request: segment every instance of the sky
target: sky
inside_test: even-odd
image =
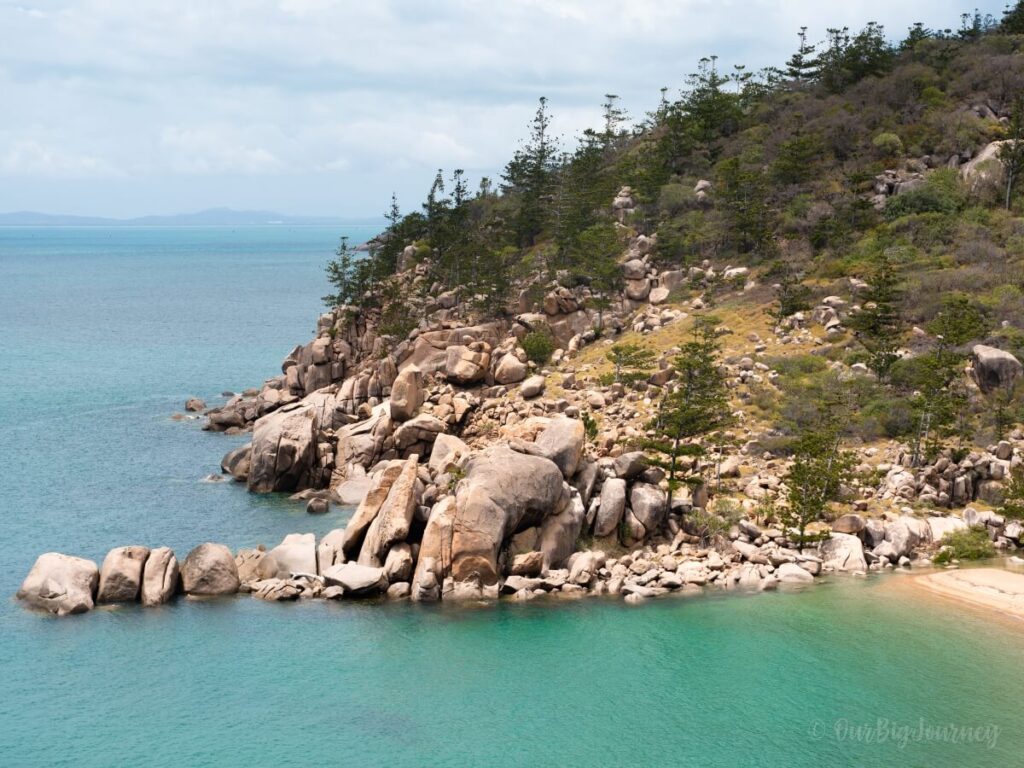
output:
[[[806,24],[812,41],[824,39],[826,27],[881,22],[896,39],[916,20],[934,28],[956,28],[967,5],[998,15],[1004,3],[935,0],[421,0],[0,0],[0,210],[122,217],[189,212],[217,206],[272,210],[291,215],[362,217],[382,214],[394,191],[404,211],[419,206],[437,169],[463,168],[473,184],[482,174],[496,178],[526,132],[540,96],[548,97],[554,128],[569,143],[584,128],[598,125],[604,93],[616,93],[633,117],[656,106],[661,86],[676,93],[701,57],[715,54],[724,68],[740,63],[751,69],[781,64],[795,48],[797,29]]]

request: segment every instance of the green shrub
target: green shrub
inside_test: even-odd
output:
[[[543,365],[549,361],[555,349],[555,342],[552,336],[548,333],[540,331],[532,331],[523,338],[521,345],[529,360],[538,365]]]
[[[903,194],[890,198],[885,206],[885,217],[890,221],[912,214],[933,213],[954,213],[963,207],[965,200],[958,173],[953,169],[934,170],[921,185]]]
[[[976,560],[994,557],[995,549],[983,525],[968,529],[946,533],[941,542],[942,548],[932,561],[938,564],[944,564],[956,560]]]
[[[888,132],[884,132],[879,134],[872,140],[872,144],[882,158],[893,158],[902,155],[904,148],[903,143],[899,136],[894,133]]]

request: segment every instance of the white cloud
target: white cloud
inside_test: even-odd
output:
[[[170,126],[161,130],[159,143],[170,168],[181,173],[196,174],[263,174],[277,172],[285,168],[273,153],[262,147],[248,146],[229,128],[212,126],[189,128]]]
[[[0,173],[15,176],[40,176],[50,178],[108,178],[120,174],[106,162],[100,158],[90,155],[69,153],[57,148],[47,146],[33,140],[27,139],[12,142],[5,150],[0,144]]]

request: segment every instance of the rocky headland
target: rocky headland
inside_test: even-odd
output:
[[[40,557],[17,595],[28,603],[62,616],[105,603],[161,604],[179,594],[205,597],[243,592],[266,600],[383,596],[420,602],[591,595],[619,596],[631,602],[707,588],[765,590],[783,583],[808,583],[830,571],[856,574],[927,565],[946,533],[981,526],[1000,549],[1013,550],[1022,544],[1022,524],[976,506],[998,500],[1014,467],[1021,465],[1024,436],[1020,431],[990,447],[922,463],[900,442],[858,448],[859,467],[831,521],[810,524],[816,543],[799,545],[795,532],[764,513],[764,499],[784,499],[786,461],[761,448],[767,431],[743,409],[755,387],[771,386],[778,374],[764,361],[779,350],[822,348],[844,335],[847,316],[857,312],[858,283],[850,280],[847,296],[829,295],[815,309],[739,337],[726,326],[718,331],[729,342],[721,366],[738,418],[717,449],[699,458],[680,457],[684,466],[715,480],[668,494],[665,471],[629,445],[645,436],[645,424],[664,390],[678,386],[671,356],[678,349],[664,340],[706,307],[701,294],[684,302],[667,301],[683,280],[699,288],[726,280],[741,300],[758,285],[746,268],[703,266],[687,271],[657,269],[648,259],[652,238],[633,235],[620,260],[624,287],[612,307],[595,312],[587,288],[548,284],[542,292],[522,290],[517,315],[505,321],[478,322],[463,295],[424,287],[425,269],[411,265],[397,276],[409,296],[437,296],[408,300],[408,311],[421,321],[404,339],[379,332],[379,313],[342,307],[319,317],[317,337],[288,354],[280,375],[212,410],[193,398],[185,410],[205,413],[205,430],[252,434],[252,442],[225,455],[221,470],[254,493],[291,493],[316,514],[333,503],[355,506],[349,523],[318,540],[311,534],[291,534],[275,547],[233,551],[219,543],[201,543],[179,563],[170,549],[128,545],[111,550],[102,564],[51,552]],[[620,334],[653,339],[661,352],[653,372],[631,383],[600,382],[601,353]],[[1006,386],[1021,376],[1021,365],[1011,354],[978,344],[966,376],[981,392]],[[555,340],[548,363],[531,362],[522,341],[539,330]],[[632,193],[625,187],[613,201],[616,213],[630,210]],[[850,366],[844,376],[868,376],[866,369]],[[711,184],[699,184],[693,195],[707,197]]]

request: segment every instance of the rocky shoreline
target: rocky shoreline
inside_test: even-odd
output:
[[[864,284],[850,279],[849,296],[827,296],[813,312],[794,315],[733,341],[719,368],[737,410],[735,424],[702,456],[680,456],[679,471],[709,480],[669,495],[666,473],[637,450],[662,393],[677,386],[672,361],[679,347],[659,348],[652,371],[629,383],[602,377],[593,362],[580,363],[585,350],[627,330],[641,336],[663,331],[706,307],[701,295],[665,306],[675,287],[720,291],[722,284],[743,295],[758,287],[745,267],[703,265],[686,270],[659,270],[651,259],[654,237],[631,236],[621,261],[623,291],[599,313],[588,287],[532,283],[522,286],[515,317],[483,322],[469,297],[428,284],[428,273],[410,244],[394,280],[406,312],[420,323],[401,338],[384,332],[381,310],[340,307],[320,316],[315,339],[289,353],[279,375],[211,410],[193,397],[185,411],[205,414],[207,431],[252,434],[251,442],[224,455],[220,469],[254,493],[288,492],[308,502],[308,512],[324,512],[333,503],[357,506],[347,525],[316,542],[312,534],[294,534],[273,549],[232,552],[222,544],[201,544],[180,564],[166,548],[118,547],[98,569],[93,562],[50,552],[38,560],[18,596],[57,614],[81,612],[97,602],[162,603],[175,594],[208,595],[243,591],[268,599],[379,594],[419,601],[532,597],[542,593],[623,595],[632,601],[707,585],[767,589],[787,580],[809,582],[825,571],[865,572],[925,562],[945,533],[981,525],[998,548],[1011,552],[1024,544],[1022,523],[967,506],[999,501],[1013,468],[1024,464],[1024,432],[960,456],[947,451],[923,466],[905,445],[860,448],[857,471],[842,492],[849,514],[807,528],[821,543],[802,548],[766,509],[785,498],[785,462],[762,447],[778,433],[750,422],[741,407],[776,380],[768,350],[812,350],[842,338]],[[1024,367],[1008,352],[977,344],[966,380],[983,392],[1010,385],[1024,375]],[[536,334],[549,339],[554,351],[542,362],[526,351]],[[623,216],[635,206],[630,188],[622,188],[612,207]],[[869,375],[863,364],[831,366],[845,378]],[[693,194],[713,195],[711,184],[701,181]]]

